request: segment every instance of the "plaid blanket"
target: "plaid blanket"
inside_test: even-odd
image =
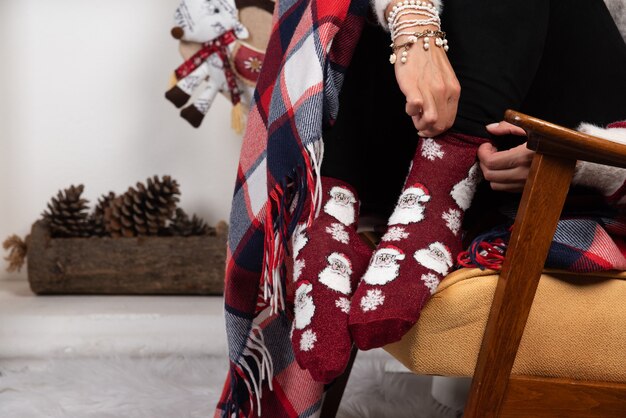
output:
[[[613,270],[626,271],[626,182],[621,179],[623,183],[613,195],[608,197],[587,189],[574,187],[569,196],[570,204],[566,204],[554,235],[545,264],[549,268],[584,273]],[[517,208],[517,205],[499,210],[510,219],[506,224],[498,226],[474,238],[468,249],[458,255],[458,263],[460,267],[500,270],[504,262],[507,245],[509,241]],[[620,178],[626,177],[626,170],[621,169]]]
[[[279,0],[275,7],[272,31],[263,68],[256,87],[241,152],[230,222],[231,226],[228,243],[225,291],[225,314],[229,348],[230,370],[215,416],[309,417],[319,411],[324,388],[295,363],[289,336],[292,318],[286,308],[286,290],[284,262],[288,240],[297,223],[312,221],[321,197],[321,187],[318,175],[323,151],[321,137],[324,124],[333,123],[338,111],[338,97],[344,75],[359,37],[369,4],[367,0]]]

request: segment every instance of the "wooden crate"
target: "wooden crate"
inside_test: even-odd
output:
[[[227,227],[218,228],[217,236],[112,238],[105,237],[77,238],[51,238],[47,226],[37,221],[32,228],[27,257],[28,276],[31,288],[36,294],[122,294],[217,295],[223,292],[226,249]]]

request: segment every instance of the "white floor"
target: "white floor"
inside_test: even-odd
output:
[[[0,281],[0,358],[20,356],[46,357],[75,353],[83,356],[122,353],[139,355],[183,352],[190,355],[207,355],[222,356],[226,354],[226,339],[222,314],[222,297],[200,297],[100,296],[35,296],[30,290],[26,281]]]
[[[221,391],[226,371],[226,342],[220,297],[164,297],[34,296],[25,281],[0,281],[0,418],[85,418],[144,417],[149,418],[210,417]],[[374,417],[410,417],[431,418],[456,415],[436,403],[431,396],[431,378],[401,372],[402,367],[382,350],[359,353],[339,413],[340,418]]]

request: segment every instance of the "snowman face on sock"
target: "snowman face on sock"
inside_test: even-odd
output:
[[[424,249],[419,250],[414,253],[414,257],[419,264],[444,276],[447,275],[450,269],[453,265],[452,255],[447,247],[443,244],[439,242],[436,242],[429,245],[429,247]]]
[[[332,289],[346,295],[351,293],[351,286],[350,277],[352,273],[351,263],[345,255],[340,253],[335,252],[327,257],[327,266],[320,272],[319,277],[320,282]]]
[[[393,213],[389,219],[388,225],[417,223],[424,219],[425,203],[429,201],[431,197],[426,187],[418,183],[404,190],[398,201]]]
[[[312,298],[309,293],[312,291],[312,283],[304,282],[296,289],[294,310],[295,316],[295,328],[300,330],[306,328],[310,323],[315,311],[315,306]]]
[[[353,193],[346,188],[336,186],[332,188],[329,193],[331,197],[324,206],[324,211],[345,225],[348,226],[355,222],[355,208],[354,206],[357,201]]]
[[[397,263],[405,258],[404,253],[399,249],[392,246],[387,247],[378,249],[371,258],[369,266],[363,278],[365,282],[371,285],[383,285],[392,281],[398,278],[400,265]]]

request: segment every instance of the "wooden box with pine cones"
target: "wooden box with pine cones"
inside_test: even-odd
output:
[[[222,294],[226,251],[227,225],[222,221],[213,229],[195,215],[191,218],[177,206],[180,192],[178,183],[169,176],[155,176],[142,183],[138,183],[119,196],[111,192],[101,197],[90,214],[87,199],[82,198],[83,186],[73,186],[58,193],[50,202],[41,219],[33,224],[30,236],[23,240],[13,235],[3,243],[8,252],[9,269],[20,269],[26,257],[30,287],[36,294],[178,294],[213,295]]]

